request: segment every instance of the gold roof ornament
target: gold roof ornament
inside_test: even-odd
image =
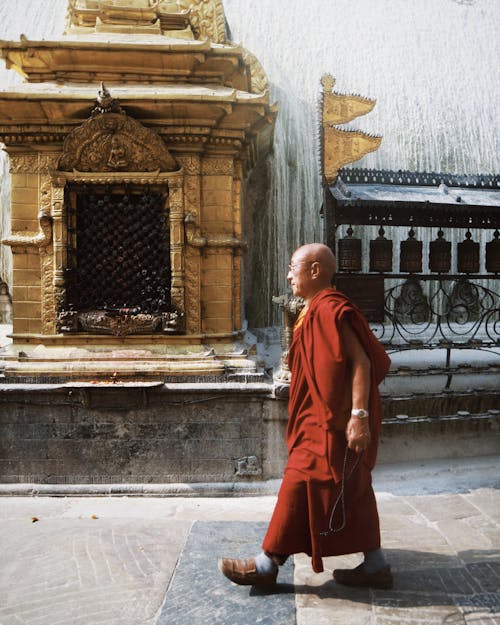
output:
[[[331,184],[335,182],[340,168],[363,157],[368,153],[377,150],[381,143],[382,137],[355,130],[341,130],[334,125],[346,123],[371,111],[375,105],[375,100],[352,94],[340,94],[333,91],[335,80],[331,75],[327,74],[321,78],[323,89],[321,108],[321,137],[322,159],[322,173],[327,183]]]
[[[152,35],[160,35],[183,39],[205,39],[218,43],[225,43],[225,27],[222,0],[69,0],[66,29],[66,34],[112,33]]]

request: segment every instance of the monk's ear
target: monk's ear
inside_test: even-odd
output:
[[[314,260],[311,264],[311,276],[312,278],[316,278],[320,276],[321,272],[321,266],[319,262]]]

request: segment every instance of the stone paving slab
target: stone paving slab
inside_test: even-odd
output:
[[[272,605],[275,595],[262,596],[254,589],[233,585],[219,574],[215,563],[218,557],[256,554],[276,500],[274,496],[257,497],[166,497],[0,497],[0,625],[156,625],[168,588],[175,589],[175,568],[180,566],[193,539],[201,560],[210,564],[207,575],[200,574],[190,589],[189,598],[172,610],[168,625],[177,625],[198,594],[205,595],[205,624],[222,625],[208,619],[217,603],[243,602],[250,623],[257,623],[255,609]],[[500,625],[500,475],[498,459],[489,458],[428,465],[396,466],[378,473],[376,488],[384,545],[395,574],[395,588],[389,592],[338,587],[331,578],[332,568],[357,566],[359,555],[325,559],[325,573],[314,575],[307,556],[296,556],[293,583],[280,574],[281,591],[292,604],[295,596],[295,616],[267,621],[274,625],[310,625]],[[228,523],[254,529],[237,532],[233,542],[225,544],[212,528]],[[246,625],[237,612],[230,625]],[[211,531],[200,532],[203,525]]]
[[[261,552],[261,543],[268,523],[224,522],[196,522],[192,527],[169,588],[156,625],[295,625],[295,602],[293,580],[293,558],[280,569],[279,583],[269,590],[234,584],[222,576],[217,567],[217,561],[221,556],[234,557],[247,557]]]
[[[159,609],[164,592],[191,524],[182,521],[134,520],[134,522],[87,517],[68,520],[41,516],[36,523],[28,516],[21,519],[2,521],[0,536],[0,625],[152,625]]]
[[[448,493],[439,495],[395,497],[390,494],[378,494],[379,509],[381,517],[383,544],[395,578],[394,588],[388,591],[352,589],[337,585],[332,578],[332,569],[357,566],[361,558],[356,555],[324,559],[325,572],[318,576],[312,574],[309,558],[303,554],[296,556],[295,583],[297,591],[297,625],[427,625],[500,625],[500,491],[493,489],[479,489],[468,493]]]

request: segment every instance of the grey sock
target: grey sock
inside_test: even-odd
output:
[[[256,565],[256,569],[259,574],[265,574],[272,573],[276,570],[277,566],[274,561],[263,552],[255,558]]]
[[[387,564],[383,550],[381,548],[365,552],[364,553],[364,567],[367,573],[375,573],[384,568]]]

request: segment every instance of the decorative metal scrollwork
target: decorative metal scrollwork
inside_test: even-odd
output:
[[[454,281],[446,280],[429,280],[426,296],[420,280],[411,278],[394,286],[385,291],[385,323],[372,326],[375,333],[384,343],[397,346],[442,345],[458,346],[479,344],[488,345],[498,345],[500,341],[500,295],[483,285],[463,277]]]

